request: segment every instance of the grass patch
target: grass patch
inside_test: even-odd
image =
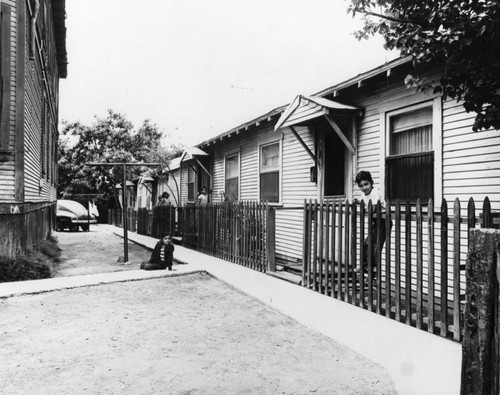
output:
[[[60,260],[60,250],[57,243],[57,238],[51,234],[48,239],[42,241],[31,250],[25,253],[12,258],[4,256],[0,256],[0,282],[10,282],[39,279],[48,278],[52,277],[55,268]]]

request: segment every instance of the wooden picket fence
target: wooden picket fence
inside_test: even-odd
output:
[[[485,198],[481,214],[477,217],[474,201],[471,197],[465,210],[457,198],[450,211],[444,198],[439,211],[435,212],[432,198],[425,206],[418,200],[416,204],[386,201],[384,206],[390,208],[390,216],[385,213],[380,203],[366,207],[363,202],[335,201],[304,201],[304,223],[302,284],[318,292],[344,301],[429,332],[460,341],[462,336],[466,253],[469,245],[469,229],[477,226],[492,227],[493,223],[489,199]]]
[[[123,211],[116,209],[108,209],[108,223],[122,228],[123,218]],[[134,209],[130,208],[127,211],[127,224],[128,230],[136,232],[137,228],[136,226],[137,222],[137,213]]]
[[[259,204],[255,202],[241,202],[237,203],[221,203],[211,204],[205,207],[195,206],[179,207],[179,231],[182,236],[184,246],[248,267],[255,270],[265,272],[270,262],[274,262],[273,252],[274,248],[274,212],[270,215],[271,210],[267,204]],[[268,247],[271,243],[273,247]]]

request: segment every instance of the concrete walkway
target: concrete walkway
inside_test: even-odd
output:
[[[61,289],[109,283],[179,275],[202,271],[206,272],[247,294],[254,297],[304,325],[321,333],[346,346],[386,368],[391,376],[400,394],[460,394],[461,345],[459,344],[397,322],[299,286],[278,279],[256,271],[179,246],[175,246],[174,259],[186,264],[174,265],[175,271],[155,271],[149,272],[138,270],[20,282],[0,284],[0,297],[9,297],[23,294],[45,292]],[[129,240],[148,248],[152,249],[158,240],[131,232],[128,234]],[[121,235],[121,230],[113,227],[117,235]]]

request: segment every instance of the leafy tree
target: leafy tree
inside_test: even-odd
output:
[[[462,101],[466,112],[476,112],[476,119],[473,127],[475,131],[490,128],[500,129],[500,3],[496,0],[350,0],[349,11],[353,16],[361,13],[364,23],[363,28],[355,34],[359,39],[378,34],[383,35],[386,49],[399,49],[402,56],[411,56],[415,65],[430,64],[440,66],[443,70],[439,86],[434,87],[435,92],[442,92],[444,96]],[[417,75],[410,75],[405,80],[408,86],[415,86],[422,91],[430,87],[427,82]]]
[[[101,194],[105,196],[117,196],[115,185],[121,183],[123,175],[121,166],[86,166],[89,162],[101,163],[124,162],[129,163],[150,162],[152,158],[164,161],[180,153],[181,146],[170,146],[167,151],[162,145],[163,133],[158,127],[147,119],[138,130],[134,130],[132,123],[122,114],[109,110],[106,118],[97,118],[93,125],[89,126],[78,122],[66,123],[61,133],[58,164],[59,174],[59,196],[81,194]],[[128,167],[127,180],[136,177],[148,169],[143,167]]]

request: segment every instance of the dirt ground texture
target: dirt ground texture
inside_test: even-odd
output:
[[[99,225],[91,225],[89,232],[77,231],[79,232],[64,231],[55,233],[59,246],[62,250],[61,255],[61,262],[55,274],[55,277],[63,277],[67,276],[131,270],[139,269],[140,262],[149,260],[151,252],[146,249],[131,242],[128,243],[128,249],[129,259],[126,264],[118,262],[118,258],[124,256],[123,239],[112,232],[107,226]],[[115,229],[118,234],[122,231],[119,227]]]
[[[252,298],[207,275],[193,274],[184,276],[110,284],[4,299],[0,301],[1,316],[0,333],[2,348],[2,376],[0,386],[5,394],[72,394],[76,393],[183,394],[388,394],[396,393],[385,371],[371,362],[331,340],[300,325]]]
[[[257,300],[206,274],[196,274],[123,282],[0,299],[0,343],[2,347],[0,362],[0,392],[7,394],[306,394],[395,394],[395,388],[386,370],[347,348],[283,315]],[[149,259],[150,252],[131,243],[131,265],[116,263],[117,256],[122,255],[123,240],[107,229],[97,226],[89,232],[66,232],[58,234],[63,259],[59,276],[136,269],[140,261]]]

